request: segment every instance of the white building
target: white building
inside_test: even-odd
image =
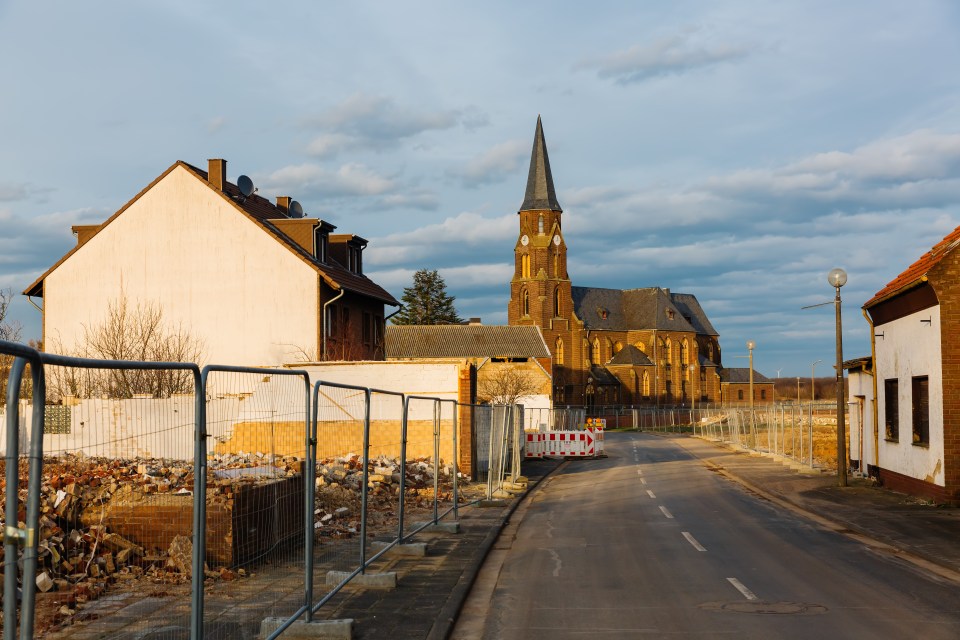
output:
[[[960,502],[960,253],[955,250],[960,241],[960,226],[864,304],[871,321],[874,347],[874,387],[877,400],[875,416],[863,436],[866,468],[886,486],[943,502]],[[857,395],[868,397],[864,390],[857,394],[851,388],[852,402],[858,402]]]
[[[359,236],[331,234],[336,227],[317,218],[303,217],[301,208],[288,197],[278,197],[275,204],[253,192],[252,184],[241,176],[244,190],[226,180],[226,160],[210,160],[207,172],[179,160],[101,225],[73,227],[78,244],[23,292],[28,296],[42,299],[44,348],[52,352],[76,353],[84,342],[84,331],[101,325],[111,304],[125,298],[131,309],[142,303],[161,309],[166,324],[202,341],[205,363],[257,366],[276,365],[300,360],[383,359],[384,305],[400,304],[386,291],[362,274],[362,252],[367,242]]]

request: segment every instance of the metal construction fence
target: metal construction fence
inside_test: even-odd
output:
[[[699,407],[628,407],[616,406],[591,408],[590,415],[606,418],[608,428],[617,428],[669,432],[687,432],[763,453],[778,455],[812,467],[836,468],[836,402],[757,404],[752,411],[748,405],[706,405]]]
[[[520,406],[484,406],[310,379],[306,371],[171,363],[92,360],[51,355],[0,340],[8,380],[5,412],[4,473],[3,639],[36,637],[67,614],[37,596],[69,593],[72,602],[89,607],[102,600],[136,603],[139,616],[134,622],[87,609],[87,628],[105,638],[163,632],[173,637],[238,636],[250,609],[280,622],[269,637],[275,638],[297,620],[310,621],[331,598],[393,547],[406,542],[430,525],[459,518],[459,509],[497,492],[520,475],[523,414]],[[487,487],[466,497],[461,490],[460,460],[465,458]],[[254,574],[267,586],[241,601],[234,585]],[[29,416],[21,394],[30,391]],[[58,405],[45,404],[56,393]]]

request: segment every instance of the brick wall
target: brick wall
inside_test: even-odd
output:
[[[952,251],[927,275],[940,301],[941,343],[943,393],[944,471],[945,492],[950,501],[960,501],[960,252]]]

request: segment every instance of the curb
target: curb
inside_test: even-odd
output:
[[[565,463],[561,461],[534,483],[529,485],[523,495],[516,498],[496,526],[491,527],[483,541],[479,546],[479,551],[464,570],[446,602],[439,612],[437,619],[426,636],[427,640],[447,640],[451,633],[462,608],[490,551],[503,530],[518,507],[542,481],[549,477]]]

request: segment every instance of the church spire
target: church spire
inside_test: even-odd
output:
[[[538,118],[532,151],[525,196],[519,211],[538,210],[547,210],[563,212],[556,197],[540,115]]]

